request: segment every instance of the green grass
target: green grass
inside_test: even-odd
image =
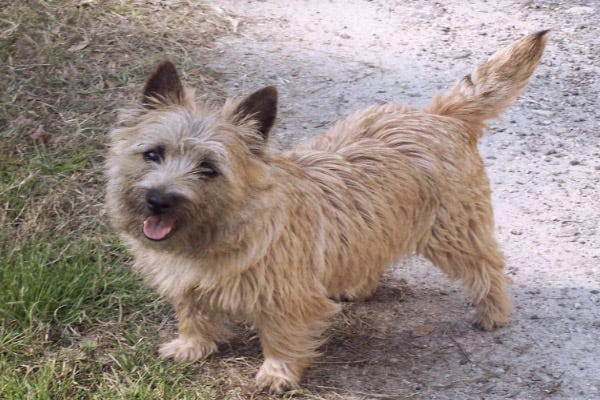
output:
[[[193,381],[194,371],[190,367],[159,360],[155,357],[149,357],[152,353],[145,349],[145,354],[139,354],[144,347],[138,344],[135,349],[131,347],[126,348],[106,349],[100,355],[95,350],[82,347],[64,355],[55,355],[44,360],[38,360],[34,364],[23,361],[17,366],[4,356],[0,356],[0,388],[3,398],[14,399],[111,399],[115,398],[138,399],[215,399],[210,381]]]
[[[16,244],[4,238],[0,252],[0,285],[4,290],[0,291],[0,397],[11,399],[129,398],[134,399],[214,399],[210,378],[202,379],[197,376],[198,365],[189,365],[162,360],[156,357],[158,319],[163,317],[167,307],[137,281],[123,266],[125,262],[121,252],[109,253],[106,248],[113,248],[114,244],[103,247],[84,239],[74,243],[58,240]]]
[[[132,345],[120,343],[114,346],[101,345],[94,341],[83,341],[77,344],[49,354],[32,362],[26,358],[20,358],[18,365],[4,355],[0,356],[0,392],[4,398],[15,399],[123,399],[214,399],[211,382],[207,380],[193,381],[195,374],[193,368],[184,364],[176,364],[158,359],[152,350],[154,343],[137,342]]]
[[[0,263],[5,266],[0,272],[0,284],[4,289],[0,294],[0,316],[5,324],[15,326],[23,330],[30,330],[48,324],[59,327],[90,322],[102,318],[113,316],[115,310],[122,309],[122,304],[131,300],[131,294],[138,289],[138,283],[117,264],[118,260],[107,258],[95,244],[83,240],[79,243],[56,241],[41,241],[19,245],[8,243],[13,246],[1,248]],[[118,319],[123,316],[117,314]]]

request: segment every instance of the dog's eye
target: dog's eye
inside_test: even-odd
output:
[[[212,162],[207,161],[203,161],[194,172],[199,175],[203,177],[210,178],[216,177],[219,173],[215,166]]]
[[[161,162],[164,156],[164,148],[159,146],[159,147],[149,150],[143,153],[143,158],[146,162],[150,162],[159,163]]]

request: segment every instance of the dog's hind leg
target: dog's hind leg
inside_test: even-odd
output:
[[[506,325],[513,307],[511,299],[506,289],[507,279],[503,271],[505,263],[493,234],[493,217],[491,206],[487,200],[474,206],[461,205],[463,209],[458,213],[442,208],[428,238],[426,243],[421,250],[422,254],[445,272],[452,278],[459,279],[471,290],[476,311],[473,324],[484,330],[490,330]]]

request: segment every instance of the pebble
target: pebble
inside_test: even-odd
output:
[[[466,58],[472,55],[472,52],[468,50],[460,52],[453,56],[453,59],[459,59]]]
[[[593,7],[581,6],[576,6],[568,9],[567,10],[568,13],[572,14],[581,15],[594,13],[594,9]]]
[[[554,114],[554,112],[547,110],[532,110],[533,113],[539,115],[547,117],[552,117]]]
[[[575,237],[580,235],[580,233],[577,228],[573,227],[569,227],[571,228],[567,228],[563,229],[563,236],[566,237]],[[573,241],[575,241],[574,239]]]

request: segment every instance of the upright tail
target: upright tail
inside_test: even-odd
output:
[[[464,121],[476,126],[479,135],[485,125],[484,120],[495,118],[510,105],[525,88],[542,55],[546,43],[549,30],[544,30],[524,37],[492,55],[488,61],[476,67],[473,73],[464,77],[445,93],[435,96],[426,111],[432,114],[450,116]]]

